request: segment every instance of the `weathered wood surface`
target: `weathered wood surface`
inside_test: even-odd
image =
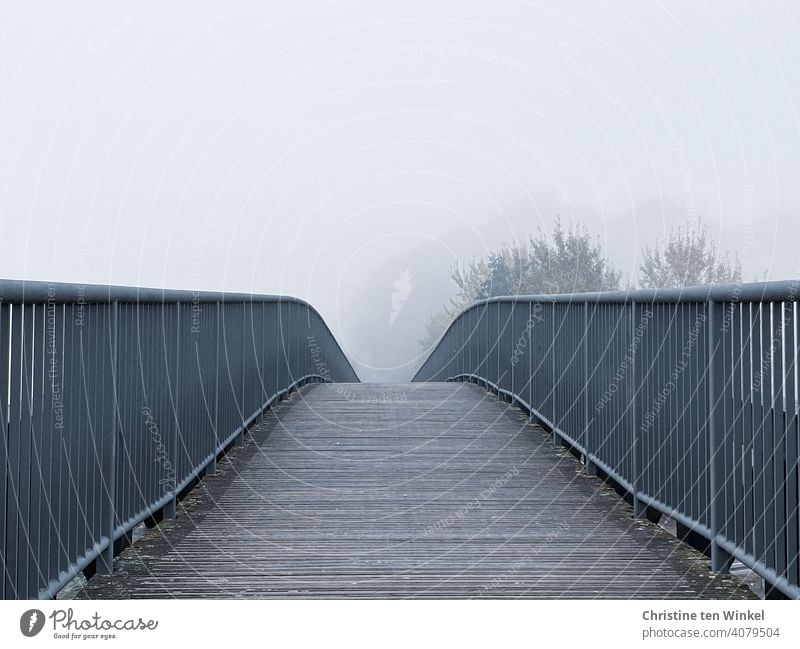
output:
[[[597,478],[586,477],[574,457],[552,445],[551,438],[519,412],[473,384],[357,385],[310,385],[266,415],[246,443],[221,462],[219,475],[207,478],[180,504],[178,520],[162,522],[116,560],[114,577],[93,577],[80,596],[95,598],[250,597],[595,598],[743,598],[753,596],[733,578],[709,573],[707,559],[653,524],[632,519],[630,507]]]

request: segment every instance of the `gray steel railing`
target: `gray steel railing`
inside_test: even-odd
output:
[[[0,281],[0,417],[3,423],[0,450],[0,558],[2,562],[1,598],[51,597],[81,570],[111,571],[114,552],[124,545],[137,523],[175,516],[176,499],[204,473],[215,471],[218,454],[238,440],[264,409],[304,383],[319,381],[356,382],[358,378],[320,315],[304,301],[285,297],[8,281]]]
[[[798,546],[798,436],[798,356],[800,352],[797,297],[800,282],[763,283],[670,290],[495,298],[471,305],[453,321],[413,380],[418,381],[464,380],[478,382],[516,402],[553,431],[554,437],[584,457],[587,470],[613,480],[633,503],[635,515],[656,519],[663,513],[676,520],[680,536],[711,553],[713,570],[726,569],[734,557],[762,576],[769,586],[768,595],[800,597],[800,560]]]

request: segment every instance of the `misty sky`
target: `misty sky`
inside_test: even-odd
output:
[[[446,277],[448,264],[527,237],[559,215],[566,221],[579,220],[595,233],[628,282],[635,281],[639,249],[685,221],[702,215],[722,248],[740,251],[746,279],[799,277],[800,212],[800,6],[782,2],[596,2],[425,2],[184,2],[0,2],[0,277],[289,294],[307,299],[320,310],[365,378],[408,378],[427,319],[455,290]]]

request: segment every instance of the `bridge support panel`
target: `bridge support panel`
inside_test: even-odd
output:
[[[681,540],[700,552],[708,556],[711,556],[711,546],[710,541],[701,534],[678,522],[676,525],[676,536]]]
[[[177,509],[177,497],[172,497],[164,506],[162,510],[163,513],[162,518],[170,520],[175,519],[177,515],[176,511]]]

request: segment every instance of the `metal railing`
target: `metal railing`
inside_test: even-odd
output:
[[[0,449],[0,558],[2,562],[1,598],[52,597],[81,570],[112,571],[114,550],[122,547],[137,523],[175,516],[176,499],[204,473],[215,471],[217,455],[238,440],[264,409],[307,381],[359,381],[322,317],[307,302],[287,297],[5,281],[0,281],[0,416],[3,422]]]
[[[635,515],[656,520],[663,513],[675,519],[681,537],[711,554],[713,570],[726,570],[734,557],[763,577],[768,585],[768,595],[800,597],[800,560],[798,546],[798,454],[800,430],[798,423],[798,282],[773,282],[676,290],[617,292],[550,296],[494,298],[471,305],[453,321],[413,380],[418,381],[468,380],[482,384],[516,402],[553,431],[555,437],[585,459],[587,471],[612,479],[633,503]]]

